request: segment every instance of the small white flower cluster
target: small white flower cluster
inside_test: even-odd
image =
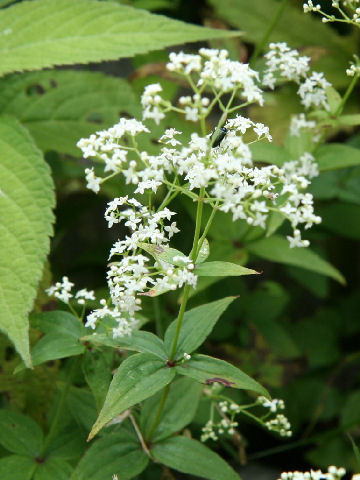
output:
[[[277,414],[275,418],[265,422],[265,426],[271,431],[278,432],[281,436],[285,437],[290,437],[292,434],[291,427],[290,423],[285,415],[281,414]]]
[[[281,399],[276,399],[270,400],[263,396],[261,396],[257,398],[257,402],[265,408],[269,408],[270,412],[274,413],[278,411],[279,410],[283,410],[285,407],[284,401]]]
[[[291,472],[283,472],[278,480],[339,480],[346,474],[346,470],[342,467],[338,468],[334,466],[329,466],[327,472],[323,472],[320,470],[312,470],[304,472],[297,471]],[[354,475],[351,479],[354,480]]]
[[[315,121],[307,120],[305,115],[304,113],[300,113],[300,114],[292,116],[290,126],[290,135],[293,136],[300,136],[300,133],[301,129],[313,129],[317,126]]]
[[[179,107],[175,110],[182,112],[187,120],[197,122],[200,118],[204,118],[211,112],[209,98],[200,94],[207,89],[212,91],[217,97],[221,97],[224,93],[236,91],[248,103],[256,102],[263,106],[263,97],[262,92],[258,85],[259,79],[258,73],[250,68],[248,64],[230,60],[226,50],[221,50],[201,48],[198,54],[187,54],[183,52],[177,53],[172,52],[169,56],[170,61],[167,65],[168,70],[186,77],[199,90],[192,96],[183,96],[179,98]],[[173,108],[170,103],[159,95],[163,88],[159,83],[146,86],[141,99],[143,110],[143,119],[152,119],[158,124],[165,117],[165,113]]]
[[[331,5],[339,11],[340,18],[335,17],[335,15],[330,15],[325,12],[321,10],[321,5],[319,4],[314,5],[312,0],[308,0],[307,2],[303,4],[303,8],[305,13],[314,12],[319,13],[323,16],[322,21],[323,23],[332,22],[337,22],[335,21],[350,23],[354,25],[360,25],[360,13],[359,0],[342,0],[342,3],[338,0],[332,0]],[[350,16],[342,7],[342,5],[346,9],[350,9]]]
[[[117,241],[111,249],[109,259],[115,255],[122,255],[121,260],[112,262],[107,274],[107,280],[113,308],[109,308],[104,299],[102,303],[102,308],[96,309],[87,316],[86,326],[96,329],[97,320],[107,317],[112,317],[116,323],[112,333],[115,338],[130,334],[137,324],[135,313],[141,309],[141,300],[138,296],[157,294],[169,290],[174,290],[186,284],[196,287],[197,277],[192,271],[195,267],[187,256],[174,256],[173,261],[174,265],[161,261],[155,262],[152,266],[148,266],[150,259],[141,253],[143,244],[157,245],[157,251],[162,252],[162,245],[166,245],[172,236],[179,231],[174,221],[169,225],[163,224],[166,220],[171,222],[171,217],[176,214],[165,208],[156,212],[152,212],[135,199],[127,196],[113,199],[109,204],[104,216],[110,227],[123,221],[125,226],[132,232],[123,239]]]
[[[50,296],[54,296],[64,303],[69,304],[70,299],[74,297],[73,293],[71,293],[72,288],[74,285],[67,276],[63,276],[61,282],[57,282],[52,286],[44,291]],[[81,289],[75,294],[75,298],[80,305],[84,305],[86,300],[95,300],[94,290]]]
[[[224,401],[220,401],[222,402],[219,402],[219,406],[220,410],[224,413],[229,413],[232,415],[234,415],[240,413],[241,409],[241,407],[237,404],[233,402]]]
[[[360,62],[359,58],[355,55],[354,54],[355,60],[355,62],[350,62],[350,67],[346,70],[346,74],[351,77],[360,76]]]
[[[298,93],[301,99],[301,102],[306,108],[323,106],[327,111],[329,108],[326,95],[326,88],[332,85],[324,78],[324,73],[312,72],[309,77],[308,74],[310,67],[310,57],[304,56],[300,56],[298,51],[290,49],[286,43],[270,43],[269,48],[269,52],[265,55],[267,68],[265,70],[262,83],[269,88],[274,89],[276,82],[279,77],[288,81],[293,81],[299,84]]]
[[[210,419],[202,429],[202,434],[200,438],[201,442],[206,442],[209,438],[215,441],[218,440],[219,435],[227,434],[232,435],[235,433],[235,429],[238,425],[238,423],[227,418],[222,418],[219,422],[215,423]]]

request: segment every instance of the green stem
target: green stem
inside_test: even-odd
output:
[[[146,440],[150,440],[160,420],[163,408],[169,391],[170,385],[169,383],[164,389],[162,393],[162,397],[161,397],[157,412],[153,422],[146,436]]]
[[[163,330],[161,318],[160,303],[159,297],[156,297],[153,299],[154,305],[155,320],[156,334],[161,338],[163,335]]]
[[[358,80],[359,76],[359,74],[355,74],[344,95],[341,102],[338,107],[335,113],[335,115],[336,117],[340,115],[342,112],[345,105],[355,86]]]
[[[287,4],[288,0],[282,0],[271,22],[270,23],[268,28],[260,41],[256,46],[250,62],[251,65],[253,66],[258,57],[261,53],[271,34],[283,12]]]

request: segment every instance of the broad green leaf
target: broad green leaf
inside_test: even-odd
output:
[[[341,144],[332,143],[321,146],[316,155],[316,159],[318,163],[319,169],[321,171],[326,171],[340,169],[348,167],[356,166],[360,166],[360,150],[356,148],[347,145]]]
[[[144,331],[135,331],[129,336],[118,338],[114,338],[111,336],[104,334],[91,335],[82,337],[82,341],[90,343],[94,345],[102,345],[127,350],[131,350],[146,353],[150,353],[162,359],[167,359],[167,353],[165,349],[164,344],[160,338],[150,332]]]
[[[198,383],[189,378],[184,377],[177,380],[171,384],[162,412],[159,424],[150,439],[148,437],[149,431],[155,419],[162,392],[159,392],[144,402],[141,412],[141,429],[145,437],[153,442],[159,441],[179,431],[185,427],[192,421],[197,409],[203,387]]]
[[[266,237],[270,237],[282,224],[284,222],[285,218],[281,213],[277,212],[271,212],[269,219],[267,223]]]
[[[115,374],[111,383],[102,409],[98,418],[93,426],[88,439],[92,439],[108,422],[128,408],[136,404],[149,397],[172,381],[175,375],[174,368],[169,368],[164,361],[150,354],[140,353],[131,356],[122,363]]]
[[[69,480],[73,469],[66,461],[62,459],[55,458],[51,457],[46,457],[44,462],[38,464],[34,476],[34,480]]]
[[[317,213],[322,217],[322,224],[323,228],[328,229],[342,236],[352,238],[356,240],[360,239],[360,205],[342,202],[336,202],[322,205],[317,209]]]
[[[86,380],[94,396],[98,412],[103,405],[111,380],[111,366],[107,354],[98,350],[92,350],[90,351],[86,351],[82,361],[82,368]]]
[[[27,455],[35,457],[40,453],[43,443],[43,435],[42,431],[36,422],[30,418],[22,414],[6,409],[2,409],[0,412],[0,444],[10,452],[22,455]]]
[[[180,251],[176,249],[162,245],[151,244],[143,243],[138,243],[138,246],[154,257],[156,260],[178,266],[184,266],[184,262],[178,259],[177,257],[184,257],[185,255]]]
[[[193,439],[187,438],[183,436],[176,436],[159,443],[155,444],[151,451],[155,459],[165,465],[178,471],[211,480],[239,480],[240,476],[217,454],[198,441]]]
[[[49,361],[81,354],[85,351],[85,347],[79,340],[83,332],[83,328],[79,320],[70,313],[65,311],[52,311],[31,315],[31,325],[45,333],[34,346],[31,351],[33,365],[36,366]],[[20,372],[24,367],[23,363],[16,368],[15,373]]]
[[[194,271],[195,274],[201,277],[202,276],[241,276],[245,275],[260,274],[254,270],[229,262],[214,261],[212,262],[206,262],[198,265]]]
[[[27,316],[32,307],[36,295],[37,285],[41,278],[44,261],[49,250],[49,237],[52,232],[53,215],[51,210],[54,205],[54,194],[50,170],[26,129],[14,119],[5,116],[0,118],[0,209],[2,213],[0,221],[0,249],[1,253],[0,266],[0,329],[8,335],[27,366],[31,367],[28,336],[29,325]]]
[[[240,34],[239,32],[211,29],[188,24],[112,2],[101,2],[94,0],[56,0],[35,0],[31,2],[23,2],[0,12],[0,31],[7,30],[7,35],[2,35],[0,41],[0,52],[2,59],[0,70],[0,75],[16,71],[39,69],[56,65],[85,63],[116,59],[163,48],[167,46],[214,38],[224,38]]]
[[[181,365],[175,367],[176,371],[182,375],[187,376],[205,384],[211,384],[220,380],[219,383],[228,384],[229,387],[254,391],[259,394],[268,397],[269,395],[265,388],[241,370],[227,362],[216,358],[200,354],[193,354],[190,360]],[[221,382],[222,379],[226,382]]]
[[[338,108],[341,103],[342,99],[341,95],[340,95],[336,89],[331,86],[330,86],[326,88],[326,95],[327,99],[330,109],[330,114],[336,114]]]
[[[210,248],[208,240],[205,238],[202,245],[195,262],[197,264],[199,264],[205,261],[208,257],[210,253]]]
[[[35,466],[34,459],[28,456],[12,455],[0,458],[0,478],[6,480],[6,479],[17,480],[31,480]]]
[[[268,142],[258,142],[254,143],[250,146],[253,160],[259,162],[276,165],[280,167],[286,162],[291,160],[291,157],[288,151],[283,147],[277,144]]]
[[[79,462],[69,480],[111,480],[113,474],[117,474],[120,479],[129,479],[139,474],[146,468],[149,458],[144,452],[134,437],[125,432],[107,434],[93,443]]]
[[[342,125],[355,126],[360,125],[360,114],[349,114],[347,115],[343,115],[338,118],[338,121],[340,125]]]
[[[228,297],[193,308],[185,313],[177,345],[177,348],[175,356],[177,360],[185,353],[190,353],[197,349],[204,341],[210,333],[219,318],[229,305],[234,301],[236,297]],[[176,329],[177,320],[174,320],[167,329],[164,339],[165,346],[170,353],[172,344]]]
[[[87,137],[95,131],[106,128],[117,122],[120,116],[126,114],[138,117],[140,110],[137,99],[131,87],[125,80],[100,73],[80,71],[46,71],[28,73],[21,75],[16,74],[0,80],[0,110],[5,113],[14,115],[27,127],[38,145],[43,151],[52,150],[77,156],[82,156],[81,150],[76,147],[77,141],[83,137]]]
[[[329,263],[314,252],[308,248],[290,248],[288,241],[284,238],[274,234],[272,237],[259,240],[248,244],[246,247],[249,252],[273,262],[286,264],[296,266],[316,272],[330,277],[342,284],[346,284],[345,279],[339,271]]]
[[[95,402],[94,396],[88,389],[84,388],[79,388],[72,386],[69,391],[66,397],[66,402],[69,414],[70,414],[78,425],[83,426],[88,433],[97,418],[98,412]]]

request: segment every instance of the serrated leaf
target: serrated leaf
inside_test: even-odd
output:
[[[144,402],[142,408],[140,421],[141,429],[146,439],[155,442],[159,441],[182,429],[191,422],[197,410],[202,390],[202,385],[189,378],[183,377],[173,382],[170,387],[162,412],[158,425],[150,438],[148,437],[149,431],[155,419],[162,392],[159,392]]]
[[[140,113],[140,108],[136,97],[129,83],[122,79],[100,73],[81,71],[47,71],[27,73],[22,75],[12,75],[4,79],[0,79],[0,111],[16,116],[29,130],[39,147],[44,151],[53,150],[75,156],[82,156],[81,150],[76,147],[77,141],[83,137],[87,137],[96,130],[107,128],[119,120],[120,115],[129,114],[137,117]]]
[[[223,312],[234,301],[236,297],[225,297],[225,298],[193,308],[185,313],[177,345],[177,349],[174,358],[178,359],[182,357],[183,353],[191,353],[202,344],[210,333]],[[166,331],[164,339],[165,346],[170,354],[176,329],[177,320],[174,320],[170,325]]]
[[[177,372],[205,384],[220,383],[228,387],[241,389],[250,390],[264,396],[269,397],[269,395],[265,388],[241,370],[227,362],[216,358],[200,354],[193,354],[190,360],[181,365],[175,367]]]
[[[316,159],[318,163],[319,171],[326,171],[340,169],[348,167],[356,166],[360,165],[360,150],[356,148],[347,145],[332,143],[331,144],[327,144],[320,147],[316,155]]]
[[[6,480],[4,479],[19,480],[31,480],[35,466],[35,462],[34,459],[28,456],[11,455],[9,456],[0,458],[0,478]]]
[[[0,11],[0,31],[6,30],[7,34],[0,37],[0,52],[2,59],[0,70],[0,75],[16,71],[39,69],[56,65],[85,63],[116,59],[163,48],[167,46],[214,38],[226,38],[240,33],[191,25],[130,7],[109,2],[101,2],[94,0],[56,0],[35,0],[31,2],[24,2]]]
[[[101,345],[128,350],[132,350],[144,353],[149,353],[154,355],[161,359],[167,360],[167,353],[162,340],[151,332],[143,331],[134,331],[131,335],[119,338],[114,338],[111,336],[104,334],[99,334],[86,336],[81,339],[94,345]]]
[[[56,458],[50,456],[46,458],[43,462],[38,464],[34,476],[34,480],[69,480],[70,476],[73,471],[73,469],[65,460]]]
[[[6,409],[2,409],[0,412],[0,444],[10,452],[22,455],[26,455],[35,457],[40,453],[43,443],[43,434],[38,424],[30,418],[22,414]]]
[[[34,346],[31,351],[33,365],[36,366],[48,361],[82,354],[85,350],[84,345],[80,343],[79,339],[84,331],[83,327],[79,320],[70,313],[63,311],[53,311],[49,312],[39,313],[31,316],[31,325],[45,333]],[[22,370],[25,365],[21,364],[15,369],[14,374]]]
[[[50,170],[26,129],[14,119],[5,116],[0,118],[0,209],[2,213],[0,223],[0,249],[1,253],[0,268],[0,327],[10,338],[27,366],[31,366],[28,337],[29,322],[27,317],[36,296],[37,285],[42,275],[43,264],[49,249],[49,237],[52,232],[53,215],[51,210],[54,205],[54,194]]]
[[[217,454],[203,445],[199,441],[181,436],[176,436],[160,443],[155,444],[151,451],[154,457],[160,462],[169,467],[184,473],[194,475],[211,480],[239,480],[240,476]]]
[[[256,271],[230,262],[214,261],[212,262],[206,262],[196,266],[194,273],[200,277],[215,276],[238,276],[258,274],[260,273]]]
[[[117,474],[121,480],[123,478],[129,479],[139,474],[146,468],[149,458],[140,447],[140,444],[130,435],[126,432],[121,432],[107,434],[93,443],[79,462],[69,480],[108,480],[112,478],[112,475]]]
[[[316,272],[330,277],[342,284],[346,284],[345,279],[339,271],[329,263],[314,252],[308,248],[290,248],[288,241],[284,238],[274,234],[272,237],[259,240],[248,244],[246,247],[249,252],[273,262],[281,263],[296,266]]]
[[[131,356],[122,363],[113,378],[102,409],[89,435],[88,440],[92,439],[104,425],[128,408],[149,397],[172,381],[175,375],[174,369],[167,367],[165,362],[150,354],[140,353]]]

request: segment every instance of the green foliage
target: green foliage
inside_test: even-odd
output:
[[[122,363],[112,379],[104,404],[96,421],[89,435],[89,439],[92,439],[108,422],[128,408],[141,401],[149,397],[172,381],[175,375],[174,369],[167,367],[165,362],[150,354],[140,353],[131,356]]]
[[[319,166],[319,171],[328,171],[340,169],[348,167],[356,166],[360,166],[360,153],[358,149],[352,147],[347,145],[339,144],[334,143],[334,144],[323,145],[319,150],[316,156]]]
[[[36,457],[40,452],[43,445],[43,435],[39,425],[27,416],[8,410],[2,409],[0,412],[0,444],[9,451],[16,454]]]
[[[70,71],[50,71],[29,73],[21,75],[12,75],[0,80],[0,110],[4,113],[16,116],[21,123],[26,126],[40,148],[44,151],[52,150],[80,157],[81,152],[75,145],[80,138],[89,136],[96,129],[106,128],[117,122],[120,115],[125,113],[135,116],[140,114],[138,104],[134,93],[130,85],[124,79],[114,78],[98,72]]]
[[[0,458],[0,472],[1,478],[7,479],[8,478],[14,480],[31,480],[35,466],[36,465],[33,459],[27,456],[13,455],[8,456]]]
[[[24,2],[7,9],[0,11],[0,31],[6,30],[7,34],[2,36],[0,43],[0,52],[2,56],[0,75],[16,71],[35,70],[56,65],[96,62],[127,57],[181,43],[198,41],[213,38],[223,38],[239,34],[235,32],[205,28],[187,24],[161,16],[152,15],[145,11],[109,2],[101,2],[94,0],[60,0],[55,3],[51,0],[35,0],[30,3]],[[41,47],[41,56],[38,55],[39,43]],[[27,28],[31,24],[31,29]]]
[[[216,358],[200,354],[195,354],[183,365],[175,367],[176,371],[181,374],[187,376],[205,384],[222,383],[228,387],[250,390],[267,397],[269,396],[268,392],[257,382],[239,369],[224,361]]]
[[[152,453],[157,460],[164,464],[181,472],[196,475],[211,480],[217,480],[220,478],[224,480],[232,480],[239,479],[238,475],[223,459],[196,440],[191,439],[181,436],[177,436],[156,444],[152,450]]]
[[[208,262],[198,265],[194,272],[200,277],[204,276],[206,277],[219,276],[237,276],[257,274],[259,273],[254,270],[243,267],[239,265],[228,262],[216,261]]]
[[[0,277],[1,288],[0,301],[2,306],[0,314],[0,327],[10,338],[27,366],[31,366],[28,338],[28,315],[36,295],[36,288],[42,274],[43,263],[49,250],[49,236],[52,231],[53,216],[51,210],[54,205],[53,187],[49,169],[44,161],[41,153],[36,147],[27,130],[11,117],[1,117],[0,122],[0,154],[1,158],[0,169],[1,184],[0,201],[0,207],[2,211],[0,229],[1,270]]]

